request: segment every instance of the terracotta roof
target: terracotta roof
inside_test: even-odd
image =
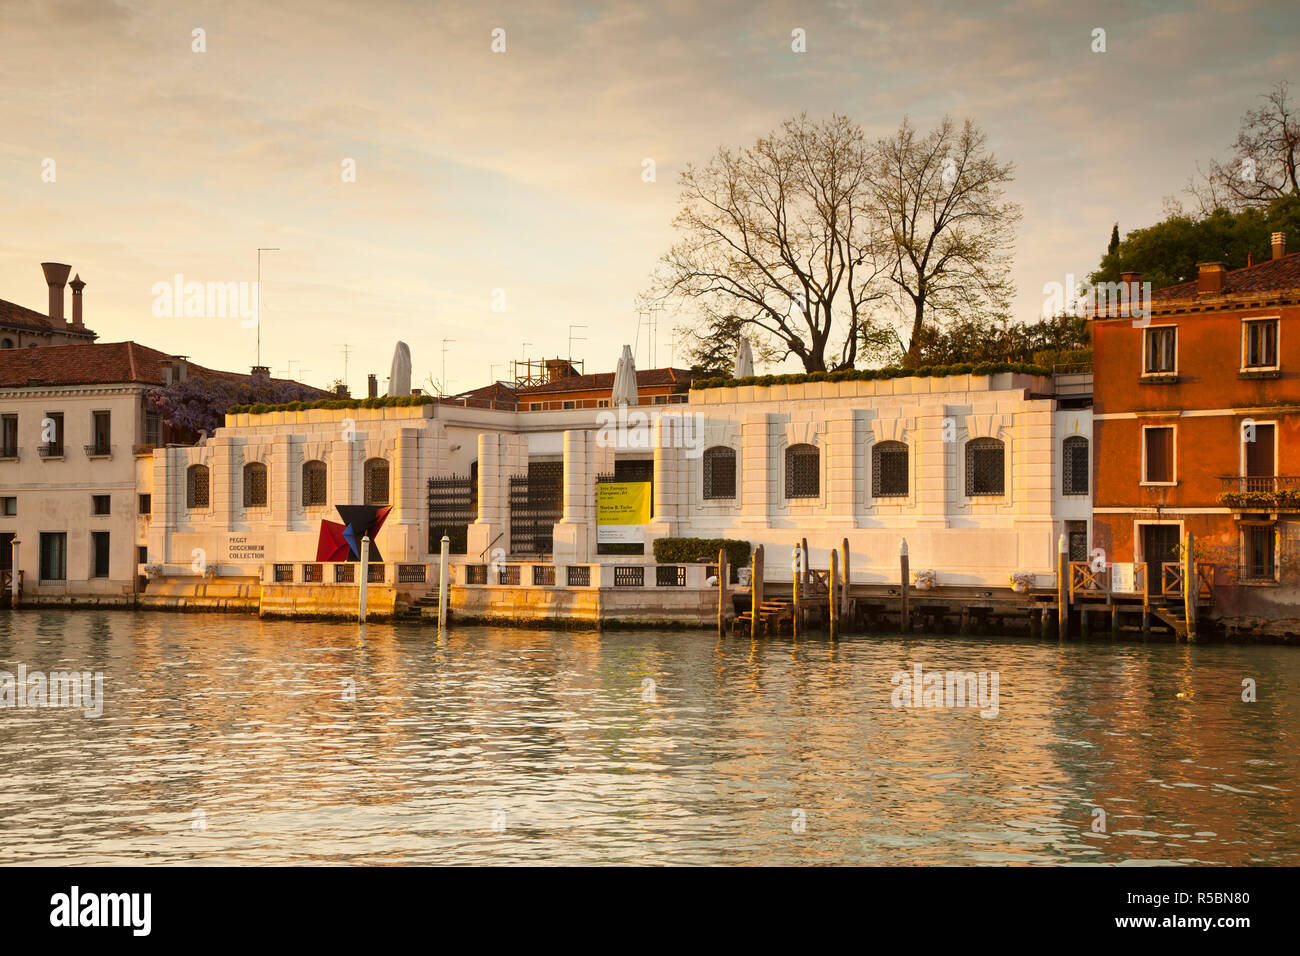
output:
[[[164,370],[176,360],[170,355],[130,341],[114,343],[68,345],[0,350],[0,387],[26,387],[33,384],[48,386],[138,383],[152,385],[164,385]],[[210,369],[187,361],[187,376],[225,381],[249,381],[252,375]],[[275,382],[286,382],[290,380],[271,379]]]
[[[1300,289],[1300,253],[1292,253],[1251,266],[1225,272],[1224,289],[1215,295],[1247,295]],[[1152,293],[1152,301],[1166,303],[1187,300],[1192,301],[1209,296],[1198,295],[1198,279],[1158,289]]]
[[[52,325],[47,316],[43,314],[6,300],[0,299],[0,328],[14,329],[46,334],[56,332],[69,335],[86,337],[93,340],[95,333],[88,329],[73,329],[67,325]]]
[[[613,390],[614,372],[607,372],[565,377],[546,384],[517,389],[516,394],[523,396],[532,396],[559,392],[601,390]],[[685,369],[667,368],[637,370],[637,388],[670,385],[688,386],[697,374]]]

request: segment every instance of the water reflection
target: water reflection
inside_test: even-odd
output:
[[[706,632],[557,632],[430,628],[264,621],[238,615],[24,612],[0,617],[0,670],[103,670],[104,715],[90,720],[69,709],[0,709],[0,863],[294,862],[886,863],[1297,863],[1300,855],[1296,719],[1300,650],[1275,647],[1079,644],[946,638],[718,639]],[[999,715],[984,720],[977,709],[892,708],[890,676],[917,663],[929,671],[999,671]],[[1258,683],[1258,701],[1242,702],[1242,679]],[[1105,812],[1105,832],[1093,832],[1098,807]]]

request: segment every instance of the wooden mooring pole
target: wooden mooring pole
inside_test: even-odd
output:
[[[901,596],[901,606],[900,625],[902,634],[910,633],[909,583],[910,583],[908,546],[905,537],[900,544]]]
[[[849,540],[844,537],[842,545],[842,565],[843,585],[841,593],[840,626],[848,617],[851,605],[851,584]]]
[[[839,578],[839,569],[838,552],[832,548],[830,552],[829,594],[828,609],[828,629],[830,638],[834,640],[837,636],[840,609],[839,604],[841,588]]]
[[[1058,539],[1057,585],[1058,638],[1062,641],[1068,640],[1069,634],[1069,573],[1068,546],[1066,537],[1063,532]]]
[[[1188,531],[1184,544],[1183,567],[1183,587],[1187,636],[1187,642],[1195,642],[1197,638],[1197,604],[1199,587],[1197,579],[1194,552],[1194,535]]]
[[[800,632],[801,615],[800,592],[800,582],[803,557],[800,547],[797,543],[793,553],[792,563],[793,577],[793,588],[792,592],[793,610],[791,627],[792,635],[797,638]]]
[[[726,608],[728,597],[728,585],[729,573],[727,563],[727,555],[725,547],[720,549],[718,561],[718,603],[717,630],[720,637],[724,635],[726,623]]]
[[[751,560],[751,638],[758,638],[760,627],[760,618],[759,614],[763,599],[764,556],[762,544],[755,546]]]

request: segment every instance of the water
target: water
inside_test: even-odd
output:
[[[0,708],[0,863],[498,863],[771,864],[1300,863],[1299,648],[1093,644],[943,638],[717,639],[710,632],[565,632],[466,627],[443,638],[416,626],[357,625],[261,621],[247,616],[31,611],[0,615],[0,670],[87,670],[105,673],[103,716],[65,709]],[[891,674],[917,663],[930,670],[998,671],[999,713],[987,720],[975,709],[908,709],[891,707]],[[1258,682],[1258,702],[1241,701],[1243,677]],[[1094,807],[1106,811],[1105,832],[1094,832]]]

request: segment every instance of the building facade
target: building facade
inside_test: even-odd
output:
[[[70,265],[48,262],[42,264],[49,295],[48,315],[0,298],[0,350],[93,343],[97,336],[84,325],[83,293],[86,283],[76,275],[69,284]],[[72,295],[71,316],[65,320],[66,289],[70,284]]]
[[[1153,580],[1160,562],[1177,560],[1179,543],[1191,532],[1198,561],[1212,568],[1214,612],[1228,627],[1264,633],[1300,630],[1300,482],[1295,460],[1300,451],[1300,254],[1285,254],[1285,236],[1277,234],[1272,260],[1230,272],[1217,263],[1202,264],[1198,280],[1156,291],[1145,316],[1100,318],[1095,321],[1094,429],[1100,454],[1095,465],[1094,540],[1111,561],[1145,563]]]

